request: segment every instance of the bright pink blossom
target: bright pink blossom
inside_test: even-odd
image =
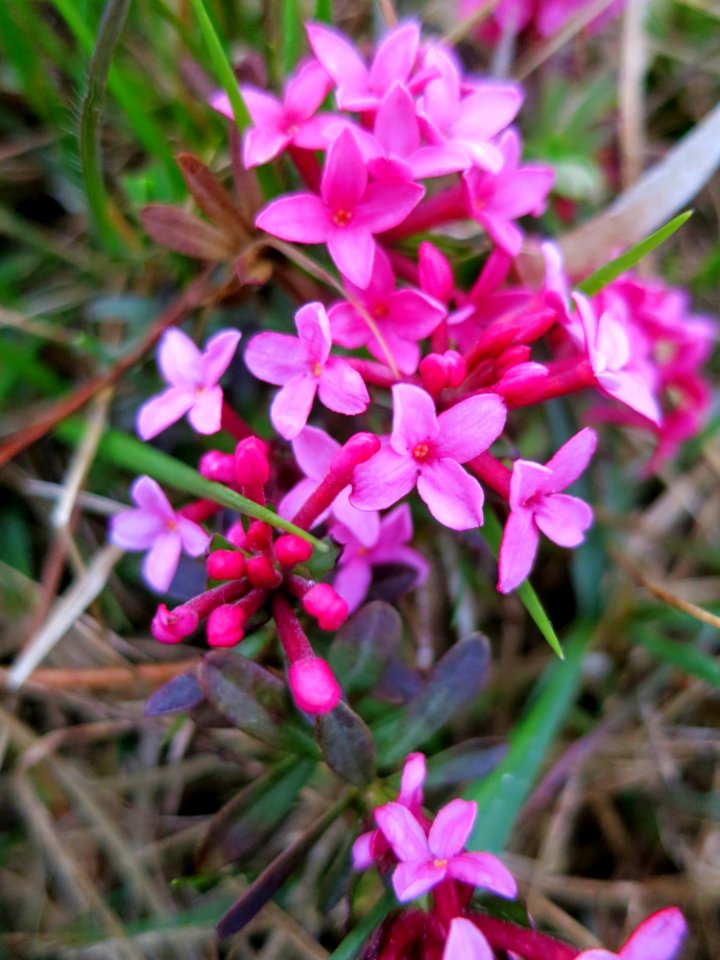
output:
[[[120,548],[132,551],[149,551],[143,563],[143,575],[152,588],[164,593],[169,587],[175,573],[182,551],[194,558],[203,554],[209,545],[210,537],[199,525],[174,511],[159,485],[149,477],[143,476],[135,481],[131,489],[131,497],[136,505],[135,509],[125,510],[113,517],[110,530],[110,540]]]
[[[427,835],[419,822],[406,806],[395,802],[389,803],[375,811],[376,822],[400,862],[393,872],[393,887],[400,902],[410,901],[424,894],[448,877],[473,886],[478,886],[504,897],[515,897],[517,890],[514,879],[505,866],[493,854],[478,852],[464,852],[465,844],[474,824],[477,812],[477,804],[456,798],[439,811]]]
[[[387,91],[397,82],[407,84],[410,80],[417,60],[420,43],[420,28],[415,22],[409,22],[399,26],[388,33],[377,47],[371,66],[367,67],[352,43],[339,32],[329,27],[315,23],[308,24],[306,28],[309,41],[314,54],[337,86],[336,96],[338,105],[342,110],[361,111],[375,110]],[[422,77],[418,77],[418,82],[422,83]]]
[[[284,496],[278,505],[278,514],[292,521],[300,508],[330,471],[333,460],[341,448],[340,444],[325,432],[307,425],[293,440],[292,445],[295,460],[305,476]],[[379,533],[379,514],[375,511],[360,510],[349,503],[350,484],[337,495],[329,509],[322,512],[315,520],[315,524],[323,522],[330,516],[350,532],[350,536],[365,548],[370,548],[376,543]]]
[[[241,86],[242,97],[255,126],[245,133],[243,145],[243,160],[245,167],[249,168],[266,163],[278,155],[290,144],[308,150],[323,150],[328,146],[323,130],[331,118],[326,114],[314,117],[332,86],[332,80],[316,61],[309,61],[302,65],[287,81],[282,99],[249,85]],[[232,119],[234,115],[227,93],[220,91],[211,98],[210,103],[217,110]]]
[[[495,955],[483,934],[470,920],[460,917],[452,919],[442,958],[442,960],[494,960]]]
[[[687,926],[681,911],[675,907],[670,907],[652,914],[641,923],[617,953],[602,949],[592,949],[581,952],[575,960],[675,960],[687,933]]]
[[[179,329],[171,328],[163,335],[158,348],[158,366],[169,388],[143,405],[138,413],[137,428],[139,436],[144,440],[151,439],[186,414],[192,426],[198,433],[213,434],[220,430],[223,399],[222,389],[217,385],[230,363],[241,336],[238,331],[228,330],[217,334],[210,339],[202,353],[191,339]]]
[[[520,166],[520,139],[515,129],[509,129],[499,138],[498,147],[504,158],[502,170],[496,175],[476,169],[469,170],[464,175],[469,214],[477,220],[496,244],[512,256],[516,256],[520,252],[523,236],[522,231],[513,221],[522,216],[529,214],[539,216],[545,209],[547,196],[553,183],[554,175],[552,168],[535,164]]]
[[[418,493],[438,521],[453,529],[468,529],[482,524],[483,491],[478,482],[460,466],[486,450],[502,431],[507,415],[501,397],[491,394],[470,397],[437,416],[433,400],[425,390],[411,384],[398,384],[393,387],[393,426],[389,444],[355,471],[350,503],[363,509],[384,509],[404,496],[417,485]]]
[[[328,313],[333,341],[350,349],[365,345],[374,358],[388,363],[388,352],[402,374],[411,374],[416,371],[420,357],[418,342],[426,337],[435,329],[446,313],[442,305],[419,291],[412,289],[397,289],[394,275],[387,255],[379,247],[376,252],[372,274],[367,288],[363,290],[346,280],[347,291],[364,309],[374,326],[349,302],[337,302],[330,307]]]
[[[260,379],[282,387],[275,397],[270,409],[272,423],[284,439],[292,439],[298,435],[307,422],[316,393],[324,405],[335,412],[352,415],[364,412],[369,402],[369,395],[361,377],[346,360],[330,356],[331,340],[329,322],[325,309],[321,303],[310,303],[301,308],[294,316],[298,337],[270,332],[258,334],[249,343],[244,356],[246,364],[252,373]]]
[[[498,590],[507,594],[525,580],[531,569],[538,547],[540,531],[560,546],[574,547],[582,542],[585,532],[592,523],[592,510],[583,500],[560,492],[574,482],[585,470],[595,449],[597,439],[594,430],[585,428],[564,444],[545,466],[526,460],[515,461],[510,482],[510,511],[500,549]]]
[[[415,586],[420,586],[427,578],[429,567],[422,555],[407,545],[413,536],[413,529],[411,513],[408,504],[402,504],[381,519],[375,541],[365,545],[348,527],[341,524],[335,525],[330,531],[331,536],[345,547],[339,561],[334,584],[335,589],[348,603],[351,612],[358,608],[366,596],[372,582],[372,568],[379,565],[398,564],[410,567],[416,574]],[[356,511],[372,516],[374,512]]]
[[[369,183],[366,165],[351,129],[344,129],[329,147],[322,176],[320,196],[313,193],[289,194],[271,202],[257,217],[256,226],[284,240],[308,244],[326,243],[331,257],[342,274],[363,289],[368,286],[372,274],[376,245],[373,234],[382,233],[400,224],[424,195],[424,188],[414,183]]]

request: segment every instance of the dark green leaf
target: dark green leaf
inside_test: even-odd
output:
[[[360,717],[353,712],[347,704],[341,702],[329,713],[318,717],[316,723],[317,738],[327,764],[341,778],[356,786],[366,786],[375,776],[375,746],[371,732]]]
[[[147,699],[144,705],[144,716],[157,716],[185,712],[195,707],[205,699],[205,695],[195,672],[190,672],[178,675],[158,689]]]
[[[383,601],[373,601],[363,606],[339,631],[329,650],[328,660],[344,689],[349,693],[372,689],[380,678],[385,666],[397,650],[402,636],[402,621],[396,609]]]

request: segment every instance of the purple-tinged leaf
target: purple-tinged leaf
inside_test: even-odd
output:
[[[397,650],[402,636],[402,621],[395,608],[381,601],[374,601],[363,606],[339,631],[329,650],[328,660],[344,690],[350,693],[372,689],[379,680],[386,665]]]
[[[338,776],[355,786],[365,786],[375,777],[375,745],[371,732],[360,717],[344,702],[340,702],[331,712],[318,717],[316,721],[316,733],[319,744],[328,765]]]
[[[150,204],[143,209],[140,216],[144,228],[151,238],[161,246],[190,257],[210,261],[225,261],[231,259],[237,251],[234,244],[219,229],[183,210],[172,206],[160,204]]]
[[[232,197],[212,172],[200,159],[189,153],[181,153],[176,158],[188,188],[200,209],[226,234],[240,240],[246,235],[239,212]]]
[[[177,676],[156,690],[146,701],[144,707],[144,716],[160,716],[188,711],[197,706],[206,698],[195,672],[188,672]]]

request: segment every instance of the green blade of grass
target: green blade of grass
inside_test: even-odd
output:
[[[584,654],[591,636],[592,628],[589,624],[578,624],[566,645],[567,656],[563,662],[553,661],[539,682],[539,692],[533,704],[513,729],[507,754],[489,776],[469,787],[465,792],[465,797],[477,802],[479,810],[475,826],[468,845],[470,849],[500,852],[504,847],[523,804],[526,800],[549,748],[561,726],[576,695],[579,685]]]
[[[215,482],[208,480],[190,466],[120,431],[107,430],[98,446],[97,456],[136,473],[145,474],[159,482],[177,490],[201,498],[207,498],[225,507],[235,510],[300,537],[311,544],[322,553],[328,550],[328,546],[306,531],[287,521],[270,510]],[[55,433],[63,440],[76,442],[85,427],[79,420],[67,419],[56,428]]]
[[[295,67],[299,58],[301,43],[302,17],[299,0],[283,0],[282,7],[282,61],[283,75],[287,76]]]
[[[529,614],[547,642],[560,659],[564,659],[564,653],[556,632],[539,598],[528,580],[526,580],[517,589],[517,594]],[[499,556],[500,545],[502,537],[502,527],[498,519],[490,509],[485,509],[485,520],[482,532],[495,557]]]
[[[396,904],[395,898],[391,891],[386,891],[380,899],[361,919],[357,925],[335,950],[330,956],[329,960],[354,960],[360,951],[365,941],[380,924]]]
[[[577,289],[589,296],[594,295],[611,282],[632,268],[644,257],[659,246],[680,228],[692,215],[693,211],[689,210],[680,214],[656,231],[618,257],[597,270],[577,285]]]
[[[204,0],[190,0],[198,22],[199,27],[209,53],[216,77],[228,97],[238,129],[242,133],[252,122],[246,106],[242,98],[237,80],[211,18],[205,6]],[[267,165],[257,169],[256,173],[265,199],[270,199],[281,192],[281,187],[274,169]]]
[[[633,640],[642,644],[651,654],[670,666],[674,667],[715,687],[720,689],[720,663],[714,658],[704,653],[688,643],[684,643],[669,639],[651,631],[649,627],[635,627],[631,635]]]
[[[111,62],[126,22],[131,0],[110,0],[103,15],[88,72],[87,88],[82,105],[80,121],[80,157],[86,195],[92,221],[103,244],[110,253],[117,254],[122,250],[119,234],[114,228],[109,208],[109,200],[103,178],[100,139],[101,118]]]
[[[323,23],[332,24],[332,0],[316,0],[314,16],[314,20]]]

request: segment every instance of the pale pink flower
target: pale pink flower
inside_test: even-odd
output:
[[[411,384],[396,384],[393,388],[393,426],[389,444],[355,470],[350,503],[363,509],[382,509],[391,505],[408,493],[417,485],[418,493],[438,521],[453,529],[468,529],[483,524],[482,508],[484,497],[480,483],[460,466],[486,450],[502,431],[507,415],[501,398],[493,394],[469,397],[437,416],[434,401],[426,391]]]
[[[243,144],[243,160],[245,167],[249,168],[266,163],[278,155],[290,145],[309,150],[324,150],[328,143],[322,132],[331,118],[327,115],[314,116],[332,87],[332,80],[321,66],[315,61],[308,61],[300,66],[298,70],[287,80],[282,99],[249,85],[241,86],[242,97],[255,126],[245,133]],[[210,103],[217,110],[232,119],[234,115],[227,93],[220,91],[211,98]]]
[[[335,590],[347,601],[351,613],[358,608],[367,594],[372,580],[372,568],[379,565],[400,564],[410,567],[416,574],[415,586],[420,586],[427,577],[430,568],[422,555],[407,545],[413,536],[413,529],[411,513],[408,504],[403,504],[380,519],[379,526],[374,542],[367,544],[362,542],[352,530],[342,523],[331,528],[330,535],[345,547],[339,561],[334,584]],[[372,515],[370,511],[355,511],[358,513]]]
[[[396,289],[396,281],[387,255],[379,247],[376,252],[372,274],[366,289],[362,289],[346,280],[346,287],[353,298],[361,304],[374,323],[375,331],[370,327],[367,321],[351,302],[337,302],[329,308],[328,313],[333,341],[345,347],[354,349],[364,345],[374,357],[387,363],[389,353],[402,374],[411,374],[416,371],[420,357],[418,342],[430,334],[447,313],[442,305],[416,289]]]
[[[431,144],[444,147],[452,157],[457,151],[466,158],[465,167],[475,165],[498,175],[506,161],[503,153],[494,142],[494,138],[512,122],[522,105],[523,96],[520,86],[511,83],[486,81],[473,83],[469,95],[464,94],[461,74],[451,55],[442,46],[434,46],[427,51],[424,62],[437,76],[429,81],[420,100],[418,112],[423,132]]]
[[[322,303],[305,304],[294,316],[298,337],[270,332],[258,334],[249,343],[244,356],[247,367],[259,379],[282,387],[275,397],[270,409],[271,421],[282,437],[291,440],[298,435],[307,422],[316,393],[323,404],[335,412],[351,415],[363,412],[368,406],[369,396],[362,378],[345,359],[330,356],[331,340],[328,317]]]
[[[413,84],[411,78],[417,59],[420,46],[420,28],[415,22],[408,22],[397,27],[389,32],[378,45],[371,66],[367,67],[352,43],[338,31],[324,25],[311,23],[306,26],[308,38],[312,49],[319,62],[333,79],[337,87],[336,96],[338,105],[341,109],[355,111],[367,111],[376,109],[381,99],[394,83],[410,84],[413,89],[422,83],[422,76],[418,76]]]
[[[442,960],[494,960],[495,955],[483,934],[470,920],[460,917],[456,917],[451,922],[443,953]]]
[[[517,256],[522,245],[523,233],[513,221],[522,216],[529,214],[539,216],[545,209],[547,196],[552,186],[554,175],[552,168],[535,164],[520,166],[520,142],[517,132],[510,128],[499,138],[498,147],[504,158],[502,170],[496,175],[473,168],[463,175],[469,214],[476,219],[495,243],[512,256]]]
[[[186,414],[192,427],[200,434],[212,434],[220,431],[223,400],[223,392],[218,383],[231,361],[241,337],[240,332],[229,330],[218,333],[208,341],[202,353],[191,339],[179,329],[171,328],[163,336],[159,344],[157,360],[162,376],[170,387],[161,394],[147,401],[140,409],[137,419],[137,432],[143,440],[151,439]]]
[[[150,586],[159,592],[165,592],[169,587],[175,573],[182,551],[193,557],[201,556],[207,549],[211,538],[199,525],[175,512],[159,485],[149,477],[143,476],[135,481],[131,489],[131,496],[137,508],[123,511],[112,518],[109,538],[116,546],[129,551],[149,551],[143,563],[143,575]]]
[[[584,350],[594,373],[598,386],[609,396],[623,403],[655,424],[661,424],[662,413],[653,391],[653,372],[642,355],[633,355],[633,345],[628,331],[618,318],[606,309],[598,319],[594,308],[583,294],[575,293],[571,296],[578,311],[579,325],[568,327],[568,332]]]
[[[329,473],[333,459],[341,448],[340,444],[325,432],[315,427],[307,426],[292,441],[293,453],[297,464],[305,475],[282,499],[278,505],[278,514],[291,521],[298,511],[318,485]],[[372,547],[377,540],[380,528],[379,515],[377,511],[360,510],[349,504],[350,484],[338,494],[329,509],[318,515],[314,525],[325,521],[330,515],[351,532],[351,536],[366,548]]]
[[[620,949],[618,953],[599,948],[595,948],[581,952],[575,960],[675,960],[687,934],[687,925],[681,911],[676,907],[669,907],[653,914],[642,922]]]
[[[438,812],[427,836],[423,828],[410,810],[402,804],[391,802],[375,811],[376,822],[400,862],[393,872],[393,887],[400,902],[406,902],[423,895],[447,877],[474,886],[478,886],[504,897],[513,898],[517,891],[514,878],[498,858],[491,854],[482,852],[465,852],[464,847],[477,815],[477,803],[456,798]]]
[[[407,756],[402,773],[400,791],[397,798],[398,803],[408,808],[416,818],[423,816],[421,812],[423,800],[423,786],[427,773],[425,756],[421,753],[412,753]],[[389,846],[379,828],[362,834],[357,838],[352,848],[353,870],[366,870],[389,850]]]
[[[524,459],[515,461],[510,482],[510,514],[507,520],[500,550],[498,590],[508,593],[522,583],[530,572],[538,547],[540,532],[559,545],[565,547],[575,547],[583,541],[585,532],[592,523],[592,510],[583,500],[560,492],[573,483],[585,470],[596,447],[597,438],[593,430],[586,427],[564,444],[545,466]]]
[[[367,169],[354,135],[347,127],[329,147],[322,176],[320,196],[313,193],[288,194],[273,201],[257,216],[256,226],[284,240],[308,244],[326,243],[331,257],[342,274],[360,287],[365,289],[370,281],[376,248],[374,234],[382,233],[400,224],[419,202],[425,192],[423,187],[413,183],[369,183]]]

